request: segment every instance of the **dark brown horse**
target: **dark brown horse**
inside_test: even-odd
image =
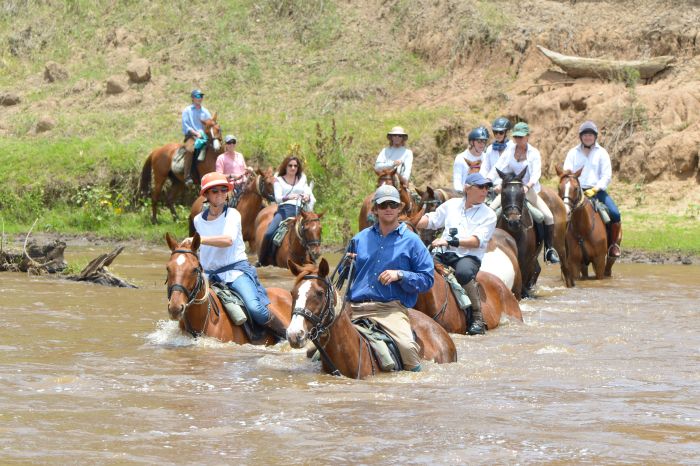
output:
[[[353,325],[346,309],[338,309],[340,296],[329,279],[329,266],[324,257],[318,266],[312,265],[300,266],[290,261],[289,268],[297,277],[292,292],[294,303],[293,317],[287,331],[287,338],[293,348],[302,348],[309,339],[323,348],[328,360],[322,359],[323,371],[334,374],[332,365],[339,373],[350,378],[362,379],[375,374],[379,365],[369,343]],[[457,358],[456,349],[453,341],[446,331],[425,315],[409,308],[409,319],[420,349],[421,358],[439,363],[455,362]]]
[[[434,284],[430,290],[419,295],[415,309],[429,316],[443,327],[447,332],[452,333],[466,334],[469,325],[466,314],[460,308],[449,285],[443,275],[445,271],[443,265],[435,263]],[[523,321],[520,307],[514,295],[499,278],[489,272],[479,271],[476,278],[480,288],[481,304],[484,321],[489,331],[497,328],[501,320],[502,316],[506,315],[518,321]]]
[[[287,260],[291,259],[301,264],[314,263],[322,253],[320,249],[322,232],[321,219],[324,213],[318,214],[311,212],[307,212],[302,209],[299,214],[290,221],[287,233],[276,251],[273,265],[283,268],[287,268]],[[258,258],[262,257],[262,241],[265,233],[277,209],[277,204],[273,204],[260,211],[255,220],[255,241]]]
[[[412,197],[406,185],[400,182],[397,172],[397,168],[381,170],[378,175],[378,179],[376,187],[387,184],[397,187],[402,202],[404,206],[401,214],[411,216],[421,209],[420,204],[414,202]],[[360,231],[373,224],[368,217],[371,211],[372,200],[374,193],[367,196],[364,200],[360,211],[358,224]]]
[[[566,241],[568,266],[571,271],[571,283],[566,286],[574,286],[575,280],[580,278],[588,279],[588,265],[592,264],[596,279],[603,279],[606,275],[607,240],[605,225],[598,212],[596,212],[591,202],[584,194],[578,179],[582,172],[583,168],[574,173],[568,170],[564,171],[557,165],[556,170],[560,178],[559,187],[559,195],[563,200],[566,207],[567,223]]]
[[[276,343],[277,339],[268,331],[263,339],[251,342],[242,328],[232,323],[217,296],[211,289],[202,269],[197,252],[200,245],[200,236],[196,233],[191,241],[188,239],[178,244],[174,237],[167,233],[166,240],[171,252],[167,267],[168,310],[171,320],[178,320],[180,329],[195,337],[205,335],[215,338],[223,342],[247,343],[271,345]],[[287,327],[290,323],[292,300],[289,292],[279,288],[268,288],[267,292],[270,300],[269,311],[277,316]]]
[[[433,212],[442,204],[449,199],[461,196],[463,194],[450,188],[433,188],[428,185],[424,191],[416,190],[420,196],[420,206],[424,209],[423,213],[429,213]],[[423,229],[418,232],[421,239],[426,245],[430,244],[435,238],[437,230]]]
[[[247,183],[237,203],[236,208],[239,212],[241,216],[241,220],[243,240],[249,242],[249,250],[255,250],[255,220],[257,215],[264,207],[266,203],[274,203],[274,184],[275,176],[271,167],[265,171],[257,170],[256,175],[248,177]],[[190,237],[195,233],[193,221],[196,216],[202,211],[202,206],[205,200],[205,196],[199,196],[192,205],[189,220],[189,225]]]
[[[182,193],[185,186],[183,173],[172,173],[172,166],[173,158],[183,144],[179,143],[170,143],[155,149],[150,153],[143,166],[140,180],[139,189],[144,197],[148,197],[153,172],[154,185],[151,191],[152,207],[152,223],[157,223],[157,217],[158,203],[164,183],[167,179],[171,179],[172,185],[166,197],[166,203],[174,219],[178,219],[173,202]],[[206,148],[201,149],[206,152],[204,160],[196,163],[198,173],[200,177],[205,174],[215,170],[216,159],[221,152],[221,132],[220,125],[216,122],[216,113],[212,118],[204,121],[204,128],[208,138]]]

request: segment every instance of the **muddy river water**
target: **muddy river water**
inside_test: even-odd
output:
[[[320,367],[284,342],[268,349],[185,337],[167,317],[164,267],[169,255],[165,248],[126,248],[111,269],[113,273],[138,285],[139,289],[115,289],[17,273],[0,273],[0,463],[165,464],[572,464],[632,463],[700,464],[700,270],[699,266],[617,264],[613,280],[584,283],[571,290],[564,288],[555,267],[546,267],[540,280],[537,299],[521,302],[525,323],[508,323],[482,337],[454,336],[460,361],[447,365],[426,364],[422,373],[383,374],[362,382],[321,374]],[[263,283],[289,288],[292,278],[285,269],[262,269]],[[67,261],[92,258],[112,249],[108,246],[67,250]]]

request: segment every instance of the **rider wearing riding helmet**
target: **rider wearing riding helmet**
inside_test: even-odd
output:
[[[579,181],[585,195],[590,198],[596,198],[606,206],[609,213],[611,222],[608,234],[608,254],[613,257],[620,257],[620,245],[622,233],[621,228],[621,217],[619,209],[607,190],[612,178],[612,172],[610,155],[597,141],[599,130],[593,121],[585,121],[578,129],[580,143],[568,151],[564,162],[563,169],[575,172],[583,168]]]
[[[492,130],[494,139],[493,143],[486,148],[482,157],[482,161],[479,173],[486,178],[506,148],[514,146],[515,144],[512,140],[508,139],[507,134],[511,127],[510,121],[504,117],[499,117],[492,122]]]
[[[417,228],[439,229],[444,227],[442,237],[434,240],[431,246],[447,248],[441,253],[436,254],[436,258],[442,263],[453,268],[458,282],[462,285],[471,302],[472,312],[472,321],[468,325],[467,334],[472,335],[485,333],[485,326],[481,309],[481,300],[476,277],[489,242],[495,230],[497,218],[493,210],[484,204],[488,189],[493,183],[484,177],[479,172],[467,175],[463,189],[463,197],[450,199],[439,206],[436,211],[424,215],[417,224]]]
[[[471,173],[478,172],[481,166],[483,153],[489,138],[488,130],[482,126],[472,129],[468,135],[468,148],[464,151],[456,155],[453,165],[453,190],[460,192],[463,190],[466,177]]]
[[[406,143],[408,135],[401,126],[395,126],[387,134],[389,145],[381,150],[377,157],[374,168],[375,173],[379,174],[383,170],[397,167],[397,173],[400,178],[402,183],[406,185],[409,183],[412,169],[413,157],[412,151],[406,147]]]
[[[242,237],[241,218],[237,210],[227,206],[227,196],[232,187],[225,175],[217,172],[211,172],[204,175],[202,179],[200,195],[205,196],[210,206],[194,218],[194,225],[201,238],[201,245],[199,251],[199,258],[208,280],[224,283],[242,298],[254,323],[267,327],[280,338],[286,338],[286,326],[267,308],[270,302],[266,292],[259,281],[255,268],[248,262]]]
[[[302,161],[296,156],[287,156],[278,167],[278,175],[275,179],[274,188],[274,195],[278,208],[266,231],[262,242],[259,260],[260,265],[274,264],[274,257],[271,257],[273,249],[271,245],[276,230],[284,219],[298,215],[300,209],[303,208],[308,211],[312,211],[316,201],[311,188],[303,171]]]
[[[191,172],[196,162],[195,155],[195,151],[198,154],[201,147],[202,142],[197,143],[197,141],[206,141],[206,137],[203,122],[208,119],[212,118],[210,113],[202,104],[204,96],[203,92],[199,89],[194,89],[191,93],[191,98],[192,104],[186,107],[182,112],[182,116],[181,120],[185,146],[184,149],[184,177],[186,185],[192,185],[193,181],[191,177]]]
[[[527,200],[539,210],[541,211],[544,217],[544,232],[545,260],[551,263],[559,263],[560,259],[557,252],[553,247],[554,219],[552,212],[544,201],[538,194],[541,190],[540,179],[542,174],[541,169],[541,155],[538,149],[528,143],[530,131],[526,122],[518,122],[513,130],[514,145],[506,148],[494,167],[487,177],[495,183],[501,180],[497,170],[503,173],[521,173],[524,169],[528,169],[522,181],[524,187]],[[496,211],[501,205],[501,196],[497,196],[489,206]],[[501,191],[500,185],[495,188],[496,193]]]

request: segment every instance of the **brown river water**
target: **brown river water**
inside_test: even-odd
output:
[[[0,273],[0,464],[349,464],[700,464],[700,270],[699,266],[617,264],[614,279],[564,289],[555,267],[545,267],[536,299],[521,302],[525,323],[506,323],[482,337],[454,336],[460,361],[447,365],[425,364],[423,372],[383,374],[363,382],[329,376],[285,342],[269,348],[228,344],[181,335],[175,322],[167,321],[165,279],[166,248],[127,248],[110,268],[113,273],[138,285],[139,289],[117,289],[17,273]],[[263,283],[289,288],[291,277],[286,269],[261,269]],[[66,260],[88,259],[111,250],[110,246],[68,248]]]

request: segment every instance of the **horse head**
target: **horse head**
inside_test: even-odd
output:
[[[579,178],[583,170],[583,168],[574,173],[569,170],[565,171],[557,165],[556,171],[560,179],[558,189],[558,194],[564,203],[566,211],[567,221],[569,221],[574,210],[581,205],[585,199],[579,180]]]
[[[217,114],[215,113],[213,117],[202,121],[206,133],[208,137],[207,145],[211,145],[216,152],[220,151],[222,146],[222,137],[221,128],[217,120]]]
[[[378,173],[377,188],[385,184],[386,184],[398,187],[399,183],[397,172],[397,167],[392,168],[381,169]]]
[[[206,283],[198,256],[197,251],[200,245],[200,236],[196,232],[192,238],[187,238],[179,243],[170,233],[166,233],[166,241],[171,251],[170,259],[166,265],[167,275],[166,281],[168,300],[168,312],[172,320],[182,320],[188,306],[193,303],[202,303],[206,298]],[[196,296],[204,292],[202,298]]]
[[[522,220],[523,214],[526,208],[525,199],[525,190],[522,180],[527,170],[527,166],[518,174],[514,174],[504,173],[497,169],[497,171],[502,180],[501,202],[502,210],[502,215],[508,224],[509,229],[514,230],[520,229],[523,224]]]
[[[323,213],[317,214],[313,212],[307,212],[302,210],[296,221],[296,233],[304,249],[309,255],[314,263],[320,257],[321,253],[320,247],[321,243],[322,226],[320,221],[324,214]]]
[[[287,338],[290,345],[294,348],[301,348],[306,344],[307,339],[316,340],[327,332],[333,324],[337,316],[335,312],[336,295],[335,290],[328,277],[329,271],[329,265],[325,258],[322,258],[318,266],[314,264],[299,265],[291,260],[287,261],[288,268],[296,277],[292,293],[292,317],[291,322],[287,329]]]
[[[481,164],[482,164],[481,160],[476,161],[472,162],[468,160],[465,159],[466,162],[469,168],[468,170],[468,174],[478,173],[480,170]]]
[[[275,202],[274,191],[275,175],[272,167],[268,167],[265,171],[259,169],[256,171],[257,175],[254,182],[256,183],[255,188],[256,192],[265,200],[271,202]]]

